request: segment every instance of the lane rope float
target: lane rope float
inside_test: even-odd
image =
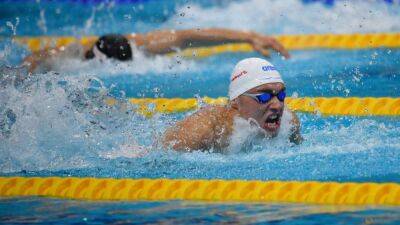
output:
[[[352,49],[375,48],[396,48],[400,47],[400,33],[377,33],[361,34],[355,33],[357,34],[310,34],[288,35],[274,35],[282,44],[286,48],[289,50],[314,49]],[[26,45],[31,51],[36,51],[47,48],[54,47],[61,47],[72,43],[77,42],[83,45],[87,45],[96,41],[97,37],[95,36],[87,36],[79,38],[68,36],[62,36],[58,37],[52,36],[42,36],[36,37],[20,36],[16,36],[12,39],[20,44]],[[228,52],[250,52],[254,50],[250,44],[242,43],[235,43],[210,47],[190,48],[177,53],[172,54],[187,57],[205,57]]]
[[[400,98],[382,97],[378,98],[370,97],[359,98],[357,97],[350,97],[346,98],[342,97],[313,97],[293,98],[289,97],[285,99],[285,103],[291,110],[299,112],[312,113],[324,115],[335,115],[358,116],[400,116]],[[133,98],[129,99],[129,102],[137,106],[137,110],[144,115],[151,115],[155,113],[163,113],[167,114],[172,113],[178,113],[197,109],[201,103],[201,102],[212,105],[227,105],[228,99],[224,97],[214,98],[205,97],[200,99],[192,98],[182,99],[184,98]],[[114,99],[108,99],[107,104],[114,104]]]
[[[175,200],[214,201],[257,202],[275,202],[345,205],[400,205],[400,184],[394,183],[350,183],[299,181],[265,181],[225,180],[197,180],[175,179],[113,179],[109,178],[37,177],[0,177],[0,197],[42,196],[72,199],[95,200],[135,201],[140,200],[154,201]]]

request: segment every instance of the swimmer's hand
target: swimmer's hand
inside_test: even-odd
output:
[[[301,144],[304,140],[302,136],[301,137],[300,128],[300,121],[296,114],[292,111],[290,110],[288,111],[292,114],[292,118],[290,122],[291,126],[290,132],[289,139],[290,142],[295,144],[297,145]]]
[[[291,135],[290,133],[289,140],[290,142],[295,144],[297,145],[301,144],[304,140],[304,139],[301,135],[299,131],[293,131],[292,129]]]
[[[271,56],[268,49],[273,49],[282,55],[287,59],[291,57],[290,56],[288,52],[279,41],[272,37],[267,36],[258,34],[254,34],[251,38],[250,42],[255,50],[267,57]]]

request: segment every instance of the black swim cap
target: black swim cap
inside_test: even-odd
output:
[[[130,60],[132,59],[132,50],[130,45],[128,39],[123,36],[124,35],[112,34],[109,34],[102,36],[96,41],[95,45],[98,49],[101,52],[105,54],[108,58],[112,58],[123,61]],[[86,51],[85,58],[87,59],[91,59],[95,57],[94,53],[93,52],[93,47],[92,49],[87,52]]]

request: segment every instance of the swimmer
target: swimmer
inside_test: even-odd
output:
[[[30,72],[34,72],[39,66],[42,72],[52,71],[51,60],[62,57],[77,58],[84,60],[88,60],[96,58],[101,60],[108,58],[121,61],[134,60],[135,51],[140,50],[149,54],[164,54],[173,52],[190,47],[196,47],[222,44],[240,42],[245,42],[251,44],[255,50],[265,56],[269,56],[269,47],[288,58],[289,54],[287,51],[275,38],[249,31],[239,31],[224,29],[212,28],[208,29],[176,30],[163,30],[151,32],[143,34],[135,34],[125,35],[111,34],[102,36],[93,43],[89,43],[84,46],[75,43],[68,46],[63,46],[58,48],[48,49],[36,52],[24,59],[23,65],[28,66]]]
[[[248,58],[239,62],[235,67],[231,75],[229,89],[229,103],[225,106],[207,106],[176,124],[165,132],[163,140],[165,147],[185,151],[215,149],[213,150],[226,149],[233,140],[232,139],[235,127],[234,124],[237,119],[247,120],[250,125],[258,128],[257,132],[267,138],[272,138],[277,136],[280,130],[283,114],[288,115],[290,128],[289,139],[292,143],[299,144],[302,140],[300,133],[300,123],[295,113],[285,108],[284,101],[286,96],[285,85],[279,73],[271,63],[263,59],[257,58]]]

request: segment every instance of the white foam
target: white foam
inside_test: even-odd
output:
[[[162,132],[165,127],[165,118],[156,118],[152,121],[113,109],[102,110],[95,98],[81,102],[85,107],[80,108],[79,96],[73,104],[70,98],[83,93],[87,86],[88,75],[95,75],[100,77],[127,74],[147,75],[151,73],[166,75],[185,72],[195,72],[203,66],[199,61],[163,56],[148,57],[139,52],[134,61],[121,63],[110,60],[101,62],[94,60],[86,61],[68,58],[54,60],[54,70],[63,72],[59,75],[53,73],[37,74],[40,78],[20,88],[9,86],[0,88],[0,116],[4,116],[2,106],[13,110],[16,116],[16,121],[12,126],[8,137],[0,136],[0,172],[12,172],[24,170],[54,170],[100,166],[104,159],[129,158],[147,158],[156,160],[161,154],[150,144],[135,143],[139,140],[146,140],[161,136],[152,131]],[[337,2],[331,9],[319,3],[304,5],[297,0],[279,1],[250,0],[230,3],[224,7],[216,6],[206,8],[194,5],[189,8],[183,6],[177,10],[186,12],[184,17],[173,17],[163,24],[162,28],[224,27],[238,29],[250,29],[265,33],[322,33],[387,32],[400,30],[398,6],[389,6],[382,2],[362,1],[347,2],[343,1]],[[304,143],[298,146],[291,145],[287,140],[288,124],[283,120],[280,134],[276,138],[251,141],[253,145],[245,145],[259,131],[249,125],[247,121],[235,120],[236,132],[232,138],[231,154],[227,155],[198,152],[183,154],[167,151],[161,152],[172,159],[198,163],[209,162],[214,165],[220,163],[244,161],[253,162],[260,159],[265,160],[284,159],[307,154],[332,155],[372,151],[376,148],[400,149],[400,128],[391,126],[389,122],[382,123],[372,119],[357,118],[348,125],[336,127],[332,122],[321,128],[310,125],[303,128]],[[67,91],[55,84],[61,80],[66,80],[69,84]],[[15,53],[9,45],[0,55],[4,57]],[[303,122],[316,119],[318,115],[303,118]],[[99,99],[109,91],[101,87]],[[304,53],[298,60],[311,56],[311,53]],[[49,90],[46,86],[47,82],[53,84]]]
[[[230,138],[230,144],[228,148],[228,152],[232,153],[247,152],[251,149],[259,147],[264,148],[266,147],[265,143],[269,144],[274,143],[276,148],[278,144],[282,147],[288,147],[288,138],[290,134],[291,125],[290,122],[292,120],[292,116],[290,112],[285,109],[281,119],[281,126],[277,137],[273,138],[269,138],[262,128],[260,128],[256,121],[250,120],[246,120],[240,117],[235,117],[233,127],[234,127],[232,136]]]
[[[101,152],[98,156],[108,159],[122,158],[120,157],[127,158],[135,158],[142,157],[148,154],[148,152],[152,150],[146,147],[147,146],[142,146],[138,144],[133,140],[130,140],[131,143],[125,144],[120,145],[119,148],[114,149],[111,151]]]
[[[95,59],[89,60],[84,60],[67,56],[56,57],[50,60],[46,64],[46,70],[60,71],[64,74],[71,74],[78,76],[90,74],[102,77],[117,76],[123,74],[148,75],[148,73],[157,74],[170,75],[185,72],[195,72],[199,70],[198,62],[192,59],[186,59],[179,56],[163,56],[165,55],[147,56],[142,50],[134,49],[135,54],[134,55],[133,60],[125,62],[120,62],[112,59],[102,60]]]
[[[37,74],[17,85],[15,78],[12,78],[8,81],[0,80],[0,84],[4,85],[0,91],[0,125],[5,121],[6,126],[0,126],[0,154],[6,157],[0,159],[0,171],[7,172],[24,170],[61,169],[89,166],[97,159],[99,154],[131,139],[131,134],[140,123],[141,119],[136,119],[129,106],[123,103],[108,107],[103,101],[108,95],[108,90],[101,86],[101,82],[92,77],[85,76],[81,77],[71,77],[48,73],[46,74]],[[10,120],[4,112],[11,111],[15,118],[15,121]],[[13,71],[8,71],[10,77],[14,76]],[[58,82],[65,82],[64,86]],[[95,83],[96,87],[89,85]]]

